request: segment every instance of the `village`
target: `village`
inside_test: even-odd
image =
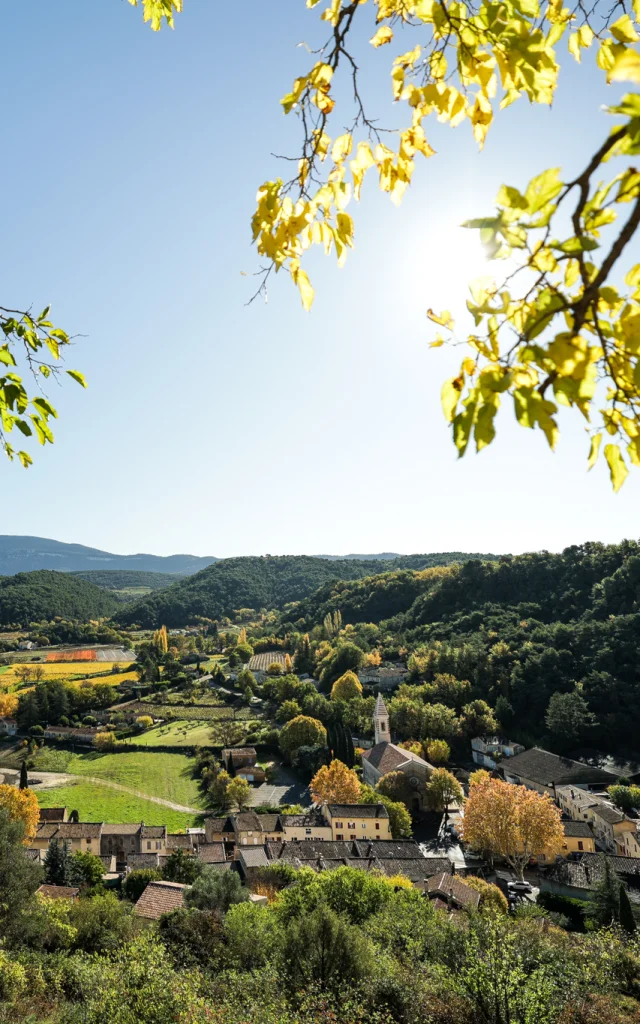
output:
[[[500,888],[512,910],[524,904],[554,905],[548,897],[589,901],[607,865],[626,887],[631,903],[640,904],[640,819],[636,811],[617,808],[606,790],[622,783],[631,788],[640,780],[640,766],[603,758],[601,765],[574,760],[536,748],[527,749],[498,735],[472,737],[469,760],[488,778],[548,799],[558,808],[563,840],[549,847],[531,846],[520,873],[515,872],[507,850],[477,848],[465,839],[465,806],[474,772],[452,767],[459,784],[458,799],[446,798],[437,815],[430,811],[429,785],[437,769],[417,753],[392,741],[389,714],[380,691],[373,710],[373,743],[362,752],[362,781],[373,789],[390,773],[402,773],[408,784],[407,804],[412,813],[414,837],[394,837],[386,804],[324,801],[292,809],[257,811],[248,807],[222,814],[204,814],[201,824],[178,832],[142,821],[108,822],[79,820],[77,813],[64,806],[40,808],[40,821],[24,855],[47,870],[52,849],[63,845],[69,854],[93,854],[103,865],[102,883],[117,892],[132,872],[149,879],[135,905],[135,914],[150,922],[182,905],[189,881],[201,871],[236,874],[254,902],[268,902],[264,876],[274,864],[323,872],[346,866],[387,878],[404,877],[439,909],[453,914],[477,909],[487,881]],[[265,783],[256,748],[248,745],[222,749],[222,763],[232,778],[242,779],[247,787]],[[44,739],[87,745],[95,743],[96,729],[48,726]],[[76,898],[81,890],[47,880],[41,888],[47,897]],[[28,786],[30,780],[5,769],[3,783]],[[16,720],[0,719],[0,734],[16,736]]]

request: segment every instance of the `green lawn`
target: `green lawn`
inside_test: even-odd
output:
[[[210,745],[216,741],[212,736],[212,723],[205,721],[191,721],[181,720],[153,728],[141,735],[134,737],[133,742],[139,745],[162,746],[183,746]],[[154,756],[161,757],[179,757],[183,755],[168,755],[158,754],[154,755],[150,753],[141,756],[148,757]]]
[[[181,754],[150,752],[103,753],[95,752],[74,755],[69,761],[65,770],[71,774],[94,776],[125,785],[139,792],[190,807],[199,807],[199,795],[196,783],[190,776],[193,759]]]
[[[114,823],[143,821],[147,824],[156,825],[166,824],[170,831],[182,831],[195,823],[194,817],[183,813],[177,812],[143,799],[139,799],[97,783],[82,782],[41,791],[37,794],[40,806],[44,807],[57,806],[67,806],[70,810],[77,809],[81,821],[105,822]]]

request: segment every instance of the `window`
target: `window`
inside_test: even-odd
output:
[[[162,849],[161,848],[161,842],[157,841],[155,845],[156,850]]]
[[[246,838],[242,838],[241,843],[242,841],[242,845],[246,845],[247,844],[247,840]]]
[[[351,830],[355,829],[356,827],[356,823],[354,822],[348,822],[348,826],[347,827]]]
[[[582,851],[584,847],[583,848],[583,843],[584,842],[580,841],[578,843],[578,849]]]
[[[305,834],[310,836],[312,831],[311,828],[306,828],[305,830]]]
[[[380,726],[381,732],[387,731],[386,730],[386,723],[383,721],[381,721]]]
[[[341,822],[336,822],[335,824],[336,828],[338,828],[342,829],[343,827],[343,823]]]
[[[361,826],[363,830],[364,829],[367,827],[367,826],[365,822],[363,822]]]
[[[150,850],[152,845],[151,842],[152,841],[147,841],[147,849]]]
[[[356,834],[354,833],[355,834],[350,834],[350,840],[356,840],[357,838]]]
[[[343,838],[343,834],[337,834],[336,836],[336,840],[342,841],[344,837]]]
[[[380,824],[381,823],[377,822],[375,824],[375,829],[379,831],[380,829]]]
[[[86,842],[89,846],[91,842],[91,840],[90,838],[86,838]]]

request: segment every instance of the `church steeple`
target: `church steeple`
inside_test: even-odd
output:
[[[373,719],[375,739],[375,745],[384,742],[390,742],[389,721],[389,715],[385,704],[381,694],[378,694],[374,710]]]

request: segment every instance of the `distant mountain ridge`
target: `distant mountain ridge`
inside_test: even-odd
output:
[[[178,576],[190,575],[203,569],[219,560],[212,556],[202,557],[185,554],[162,556],[149,554],[119,555],[78,544],[70,544],[40,537],[0,535],[0,576],[7,576],[46,569],[61,572],[72,572],[94,570],[133,570],[174,574]]]

